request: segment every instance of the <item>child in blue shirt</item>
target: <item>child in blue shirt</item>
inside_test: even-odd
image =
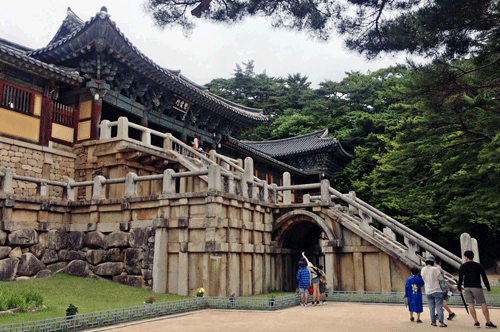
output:
[[[307,304],[308,293],[309,281],[310,276],[309,271],[306,267],[306,265],[305,261],[301,260],[300,259],[299,264],[300,269],[297,274],[297,278],[299,290],[300,298],[300,305],[302,306],[306,306]]]
[[[407,279],[405,285],[405,296],[404,296],[407,300],[409,310],[410,314],[410,321],[414,322],[413,312],[417,313],[417,323],[423,323],[420,319],[420,315],[423,311],[423,307],[421,287],[424,285],[423,279],[418,276],[419,272],[418,268],[415,267],[411,269],[412,276]]]

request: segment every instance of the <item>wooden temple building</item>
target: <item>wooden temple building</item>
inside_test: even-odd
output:
[[[104,7],[85,23],[70,8],[60,28],[47,46],[35,50],[0,38],[0,280],[11,280],[62,271],[75,275],[110,280],[159,292],[193,295],[203,286],[209,296],[249,295],[276,290],[295,290],[296,262],[303,250],[314,263],[324,265],[333,289],[365,291],[389,291],[402,285],[412,265],[420,263],[420,248],[451,258],[447,261],[458,264],[458,259],[359,199],[353,193],[341,194],[327,181],[353,158],[326,129],[297,137],[265,142],[249,142],[236,139],[238,132],[269,121],[262,110],[245,107],[219,97],[185,77],[179,71],[164,68],[140,52],[119,29]],[[194,150],[190,145],[196,134],[204,143],[205,151]],[[404,244],[398,242],[394,231],[404,238]]]
[[[256,176],[270,183],[280,183],[282,172],[289,171],[295,184],[328,178],[354,157],[344,151],[337,140],[329,137],[327,130],[287,139],[267,142],[245,142],[232,138],[240,131],[266,122],[267,118],[261,110],[242,106],[214,95],[203,86],[196,84],[181,74],[180,70],[171,70],[160,66],[137,49],[110,18],[104,6],[97,15],[85,22],[69,8],[60,28],[47,46],[35,50],[0,38],[0,132],[1,136],[78,154],[78,147],[82,144],[100,139],[99,125],[102,120],[116,121],[120,117],[127,117],[128,121],[160,132],[167,132],[189,144],[196,133],[203,142],[206,150],[215,149],[231,157],[243,159],[248,156],[254,158]],[[137,161],[142,165],[149,164],[148,173],[162,173],[168,163],[143,154]],[[77,174],[86,167],[77,161],[75,174],[65,174],[80,179]],[[129,129],[131,137],[141,140],[139,132]],[[162,140],[153,138],[150,144],[162,147]],[[49,166],[45,166],[45,174],[51,173]],[[179,168],[171,163],[169,167]]]

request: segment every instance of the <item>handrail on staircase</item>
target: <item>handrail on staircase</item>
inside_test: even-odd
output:
[[[366,213],[381,223],[386,226],[419,245],[422,248],[431,253],[440,257],[455,268],[459,268],[463,261],[457,256],[431,241],[392,218],[370,205],[357,198],[352,199],[334,189],[335,188],[329,187],[330,193],[334,195],[338,198],[362,211]]]

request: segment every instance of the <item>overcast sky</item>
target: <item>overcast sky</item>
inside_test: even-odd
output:
[[[118,27],[140,51],[161,66],[171,69],[180,69],[183,75],[199,84],[205,84],[216,78],[231,78],[237,63],[254,60],[256,74],[266,71],[267,75],[274,77],[285,77],[289,74],[299,73],[308,76],[314,87],[325,80],[340,81],[345,77],[345,71],[359,71],[364,73],[404,62],[404,57],[395,58],[388,56],[368,62],[360,56],[345,49],[340,39],[334,37],[327,43],[312,40],[304,34],[270,29],[270,23],[261,18],[249,19],[240,24],[231,26],[220,24],[199,23],[193,34],[187,39],[179,28],[169,29],[161,31],[154,27],[152,19],[143,12],[143,0],[97,0],[73,1],[10,0],[0,3],[0,37],[33,48],[43,47],[52,39],[66,16],[68,5],[82,20],[87,21],[97,13],[102,6],[106,6],[111,17]]]

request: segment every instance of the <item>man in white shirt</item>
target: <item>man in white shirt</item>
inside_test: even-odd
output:
[[[436,326],[436,316],[435,314],[436,308],[438,313],[439,326],[444,327],[448,326],[444,323],[444,316],[442,304],[443,304],[443,294],[441,288],[439,284],[439,280],[443,279],[440,270],[434,266],[435,258],[430,254],[426,259],[426,266],[422,269],[421,274],[425,284],[424,285],[426,294],[428,301],[428,306],[430,311],[431,323],[432,326]]]

